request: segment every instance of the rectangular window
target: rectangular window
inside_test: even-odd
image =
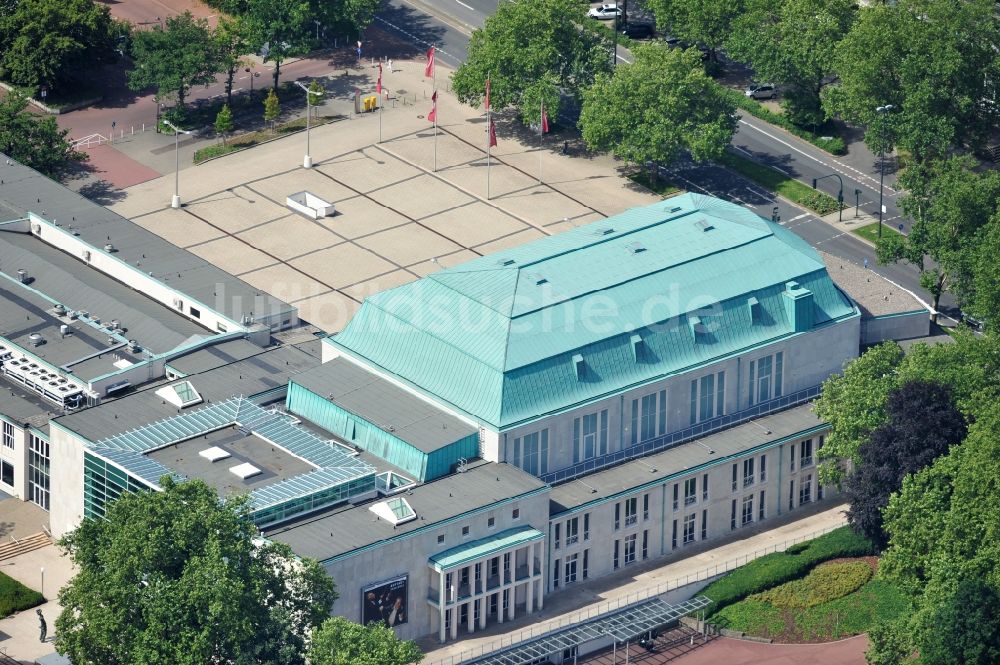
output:
[[[196,318],[200,318],[200,310],[199,310],[194,307],[189,307],[189,311],[191,316]]]
[[[810,474],[801,479],[800,483],[799,498],[799,505],[802,505],[810,503],[812,499],[812,475]]]
[[[697,478],[695,477],[684,480],[684,504],[687,506],[695,503],[697,499]]]
[[[698,380],[692,380],[690,384],[690,424],[693,425],[698,422],[698,411],[697,407],[698,403]]]
[[[780,397],[783,393],[782,387],[783,373],[783,352],[778,352],[775,356],[775,378],[773,387],[774,397]]]
[[[666,432],[666,419],[667,415],[666,408],[666,390],[661,390],[659,394],[659,405],[658,426],[658,435],[663,436]]]
[[[628,527],[636,524],[638,519],[637,512],[638,500],[635,496],[625,500],[625,526]]]
[[[645,521],[649,519],[649,494],[647,493],[643,495],[643,520]]]
[[[632,399],[632,406],[631,420],[630,441],[633,446],[638,443],[639,437],[639,399]]]
[[[620,542],[617,538],[614,542],[613,555],[613,569],[617,569],[620,567],[619,556],[619,552]]]
[[[679,509],[679,483],[675,483],[673,486],[673,499],[672,506],[675,511]]]
[[[636,561],[636,544],[637,534],[631,534],[625,538],[624,551],[624,563],[627,565]]]
[[[495,526],[495,518],[493,517],[489,517],[487,523],[488,529],[493,529]]]
[[[724,372],[720,372],[717,374],[716,387],[716,405],[715,416],[722,416],[725,412],[725,377]]]
[[[707,532],[708,520],[707,509],[702,510],[701,527],[701,539],[706,541],[707,537]]]
[[[683,527],[683,544],[687,545],[688,544],[695,541],[695,528],[696,514],[691,514],[686,516],[685,515]]]
[[[621,503],[615,503],[614,529],[617,530],[621,528]]]
[[[753,485],[755,481],[754,462],[754,458],[745,459],[743,463],[743,487],[748,487]]]
[[[736,529],[737,525],[737,500],[733,499],[731,503],[731,529]]]
[[[758,518],[761,521],[765,519],[765,508],[766,504],[765,500],[766,496],[765,494],[765,490],[761,490],[759,495]]]
[[[462,536],[467,538],[470,534],[470,528],[469,526],[466,526],[462,527]]]
[[[567,557],[565,561],[565,584],[570,584],[577,581],[577,574],[578,554],[574,554]]]
[[[6,461],[0,461],[0,482],[8,486],[13,486],[14,482],[14,466],[10,463]]]
[[[701,378],[700,385],[700,398],[699,421],[703,421],[711,419],[714,415],[714,405],[715,391],[714,387],[715,379],[714,375],[709,375]]]
[[[766,482],[766,455],[761,455],[760,458],[759,470],[760,478],[760,482],[762,483]]]
[[[703,474],[702,481],[702,501],[708,501],[709,495],[708,485],[708,481],[709,477],[707,473]]]
[[[519,509],[513,509],[512,512],[512,520],[515,521],[519,520],[520,514],[520,513]]]
[[[545,475],[548,471],[548,428],[526,435],[520,439],[515,439],[515,464],[532,475]],[[520,452],[520,459],[517,458]]]
[[[732,467],[732,480],[731,487],[733,492],[737,491],[738,485],[737,486],[738,480],[738,464],[733,462]]]
[[[641,438],[642,442],[655,438],[656,414],[657,416],[656,403],[656,393],[642,397]]]
[[[763,402],[769,400],[771,396],[772,366],[772,358],[768,356],[757,361],[757,387],[758,402]]]
[[[749,404],[764,402],[782,396],[783,353],[779,352],[773,356],[767,356],[749,363]]]
[[[648,558],[648,530],[643,530],[642,547],[642,559],[644,560]]]
[[[711,374],[691,381],[691,397],[690,420],[692,425],[725,414],[725,376],[723,371],[716,374]]]
[[[560,559],[554,559],[554,567],[552,579],[553,581],[553,588],[558,588],[560,583],[561,574],[561,564]]]
[[[795,455],[796,447],[793,443],[789,448],[790,454],[790,470],[795,472]]]
[[[789,486],[788,505],[788,509],[791,510],[794,508],[794,480],[791,480]]]
[[[553,549],[560,549],[560,524],[556,523],[553,527]]]
[[[12,449],[14,448],[14,425],[5,421],[3,423],[3,446]]]
[[[589,540],[590,531],[589,528],[589,513],[584,514],[584,533],[583,537],[585,541]]]
[[[801,442],[800,447],[800,468],[805,468],[811,466],[813,461],[812,440],[811,438]]]
[[[574,419],[573,447],[574,463],[596,458],[599,455],[607,454],[608,444],[608,413],[606,409],[598,413],[590,414]]]
[[[565,537],[566,545],[569,546],[576,544],[579,540],[578,535],[578,526],[579,518],[572,518],[566,521]]]
[[[437,543],[442,545],[445,541],[445,535],[440,533],[437,537]]]
[[[589,573],[589,549],[585,549],[583,553],[582,578],[585,580],[588,579]]]
[[[742,504],[741,525],[744,526],[752,523],[754,518],[753,509],[753,495],[743,497]]]
[[[49,452],[49,443],[36,435],[30,433],[29,438],[28,473],[28,487],[29,493],[28,500],[34,503],[47,511],[49,510],[50,483],[49,466],[50,461]]]
[[[678,524],[676,518],[672,522],[672,536],[671,545],[672,549],[676,549],[677,545],[678,528]]]

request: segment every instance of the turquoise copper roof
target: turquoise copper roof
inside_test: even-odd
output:
[[[431,556],[429,560],[437,571],[448,570],[478,559],[531,542],[543,539],[544,534],[531,526],[522,526],[498,533],[488,537],[466,543]]]
[[[494,427],[502,428],[671,374],[795,333],[794,308],[786,308],[784,291],[801,288],[812,294],[812,317],[806,328],[857,315],[854,304],[834,286],[819,255],[800,237],[740,206],[710,197],[686,194],[431,274],[427,278],[368,297],[346,328],[327,342]]]

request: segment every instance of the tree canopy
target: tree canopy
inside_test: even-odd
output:
[[[996,119],[997,111],[989,101],[1000,82],[1000,33],[993,0],[900,0],[896,2],[874,3],[858,10],[858,19],[836,49],[835,68],[840,80],[825,91],[826,109],[852,123],[869,127],[865,141],[873,145],[876,108],[888,104],[896,106],[892,131],[897,143],[908,150],[917,162],[943,155],[950,146],[980,141]]]
[[[744,11],[744,0],[647,0],[647,7],[654,13],[658,28],[691,44],[701,45],[709,49],[711,57],[715,59],[717,50],[722,47],[729,36],[734,22]]]
[[[487,18],[483,27],[474,31],[469,44],[468,59],[453,73],[453,91],[461,102],[478,106],[483,100],[487,77],[491,82],[491,104],[494,110],[516,109],[527,124],[538,123],[539,84],[543,81],[561,91],[577,96],[594,82],[596,75],[610,71],[609,53],[610,45],[605,38],[579,28],[585,17],[585,7],[576,0],[539,0],[531,2],[501,2],[495,13]],[[558,117],[558,95],[549,99],[547,110],[550,117]]]
[[[771,0],[749,0],[746,11],[735,21],[726,45],[728,56],[747,62],[753,69],[758,80],[782,85],[782,102],[791,121],[801,125],[820,124],[825,120],[820,94],[825,84],[833,78],[836,46],[847,33],[855,16],[854,2],[850,0],[786,0],[776,3]]]
[[[309,651],[309,661],[311,665],[408,665],[416,663],[423,659],[423,654],[413,642],[400,640],[392,629],[383,623],[375,622],[366,626],[351,622],[341,617],[333,617],[328,619],[315,631]]]
[[[75,577],[58,594],[63,609],[56,621],[56,649],[79,665],[184,665],[266,663],[305,665],[306,634],[325,618],[336,596],[332,581],[315,561],[295,558],[287,545],[258,540],[245,496],[220,501],[214,489],[199,481],[178,483],[164,476],[160,492],[126,493],[107,507],[106,519],[89,518],[60,542],[79,569]]]
[[[580,123],[583,138],[591,149],[613,152],[619,158],[638,165],[671,163],[684,151],[699,161],[718,157],[729,143],[736,129],[735,108],[705,73],[697,50],[668,49],[660,44],[636,47],[633,63],[619,65],[612,76],[602,75],[584,94]]]
[[[176,95],[179,109],[183,109],[185,99],[192,86],[209,84],[215,80],[215,76],[224,69],[221,53],[205,19],[196,19],[188,10],[183,14],[167,17],[164,26],[156,25],[150,30],[138,31],[133,39],[132,50],[135,68],[128,72],[128,83],[131,90],[140,91],[151,86],[156,87],[158,96]]]
[[[111,17],[108,6],[91,0],[19,0],[7,6],[0,2],[0,77],[11,83],[37,90],[42,84],[57,90],[74,85],[87,70],[115,59],[115,36],[123,31]]]
[[[17,93],[10,93],[0,100],[0,152],[30,167],[51,178],[58,179],[73,164],[87,159],[87,154],[74,149],[67,139],[68,131],[59,127],[54,116],[48,115],[40,116],[27,111],[28,100]]]
[[[251,37],[250,42],[256,51],[262,53],[264,62],[274,62],[273,79],[274,88],[278,86],[281,64],[289,57],[302,54],[308,51],[311,43],[311,19],[310,6],[308,0],[246,0],[246,9],[243,15],[247,23]]]
[[[859,462],[846,484],[850,507],[847,518],[854,529],[868,538],[881,549],[888,543],[883,528],[882,511],[888,503],[891,494],[899,490],[906,475],[920,470],[948,451],[950,445],[960,443],[966,436],[966,425],[963,416],[953,405],[950,392],[940,384],[924,381],[910,381],[889,392],[886,404],[886,422],[873,430],[859,448]]]

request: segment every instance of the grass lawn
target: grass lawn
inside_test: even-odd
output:
[[[878,236],[878,221],[852,230],[852,233],[874,244],[877,240]],[[883,233],[892,233],[899,234],[898,230],[890,224],[883,223]]]
[[[884,580],[871,579],[856,589],[843,595],[827,588],[828,600],[815,604],[800,602],[807,578],[781,586],[798,585],[794,593],[780,593],[781,587],[757,594],[724,608],[712,616],[711,621],[720,627],[744,632],[749,635],[770,638],[783,643],[827,642],[867,632],[875,622],[900,616],[910,609],[909,602],[899,589]]]
[[[41,594],[27,587],[3,573],[0,573],[0,619],[16,612],[34,607],[43,603],[44,599]]]
[[[648,171],[644,170],[634,172],[628,176],[630,180],[666,198],[682,192],[683,190],[675,186],[670,182],[662,178],[662,177],[653,182]]]
[[[828,195],[813,189],[806,185],[770,167],[759,164],[751,160],[726,151],[719,161],[724,165],[734,170],[767,189],[778,194],[795,203],[811,210],[820,215],[824,215],[837,211],[838,207],[837,200]]]

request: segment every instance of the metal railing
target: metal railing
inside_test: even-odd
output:
[[[539,476],[542,481],[551,484],[564,482],[619,463],[628,460],[658,452],[716,431],[804,403],[818,396],[821,391],[821,385],[816,385],[753,406],[744,410],[709,420],[687,428],[592,459],[581,462],[572,466]]]
[[[588,608],[547,621],[492,641],[479,647],[462,652],[457,655],[433,661],[427,661],[424,665],[459,665],[495,653],[504,651],[520,644],[563,629],[573,625],[586,623],[608,614],[695,583],[702,582],[735,569],[765,555],[784,550],[793,545],[821,536],[843,526],[839,524],[777,543],[755,551],[671,580],[654,587],[626,595],[619,598],[594,605]]]

